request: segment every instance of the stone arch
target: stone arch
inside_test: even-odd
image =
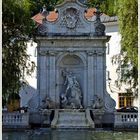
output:
[[[68,55],[74,55],[80,58],[82,61],[85,67],[86,66],[87,66],[86,58],[81,54],[79,53],[64,53],[63,55],[63,53],[59,55],[57,60],[56,61],[56,65],[58,66],[63,58]]]

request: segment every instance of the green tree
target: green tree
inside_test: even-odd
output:
[[[136,0],[131,1],[123,0],[118,0],[117,5],[117,12],[119,24],[119,31],[121,35],[121,51],[120,55],[113,57],[116,59],[114,59],[119,65],[118,70],[121,75],[117,82],[117,84],[119,87],[124,83],[128,85],[129,85],[128,92],[134,93],[134,95],[137,95],[138,87],[138,1]]]
[[[9,96],[15,97],[14,96],[14,95],[19,93],[19,90],[22,85],[26,83],[24,75],[26,70],[26,73],[30,75],[33,70],[34,70],[35,64],[29,60],[29,55],[27,55],[27,42],[30,38],[32,35],[32,31],[34,26],[31,17],[39,12],[44,4],[47,5],[48,10],[52,10],[58,1],[59,0],[50,0],[52,1],[46,0],[4,0],[2,3],[2,8],[3,12],[2,19],[2,33],[3,37],[2,42],[2,67],[3,69],[2,74],[2,78],[3,84],[2,88],[3,94],[2,92],[3,103],[5,104],[7,101]]]
[[[30,62],[29,57],[26,52],[27,45],[27,41],[29,38],[32,28],[32,22],[30,19],[30,8],[31,4],[29,0],[4,0],[2,4],[3,15],[2,16],[2,66],[2,84],[3,82],[2,89],[3,93],[2,94],[3,102],[4,104],[7,100],[8,96],[12,94],[18,94],[20,88],[23,83],[24,79],[24,75],[23,71],[25,71],[25,68],[28,74],[33,71],[34,62]]]
[[[56,5],[64,1],[65,0],[31,0],[32,5],[31,9],[32,13],[32,17],[33,16],[38,13],[38,12],[42,10],[43,5],[45,5],[47,7],[47,11],[51,11],[54,10],[55,5]]]
[[[2,20],[2,32],[3,36],[2,43],[2,66],[3,70],[2,72],[3,88],[2,86],[3,94],[4,101],[9,95],[17,93],[24,82],[20,82],[24,80],[24,70],[29,74],[33,71],[34,63],[29,61],[29,57],[26,52],[28,38],[31,36],[32,30],[33,25],[30,19],[32,16],[38,13],[44,4],[46,4],[48,11],[53,10],[54,6],[64,0],[4,0],[2,4],[3,15]],[[121,70],[122,76],[119,83],[125,82],[130,84],[133,89],[137,88],[138,62],[137,55],[138,51],[137,42],[137,32],[138,34],[137,27],[137,19],[138,15],[137,6],[137,0],[132,1],[122,0],[87,0],[88,7],[95,7],[96,4],[100,3],[101,11],[109,15],[113,15],[117,14],[119,18],[119,22],[120,32],[122,36],[121,45],[122,47],[121,54],[117,59],[120,64]],[[129,65],[129,70],[128,68]]]
[[[136,0],[131,1],[125,0],[113,0],[115,1],[109,0],[87,0],[89,8],[90,7],[94,7],[97,5],[95,4],[100,4],[101,11],[106,14],[110,16],[117,15],[118,17],[119,31],[121,35],[121,51],[120,55],[117,55],[113,57],[113,63],[118,63],[119,65],[118,69],[117,70],[119,79],[116,81],[116,84],[119,88],[124,84],[128,85],[128,87],[127,91],[130,93],[134,93],[134,95],[137,95],[138,87],[138,1]]]
[[[112,0],[114,1],[110,0],[87,0],[87,3],[88,7],[95,7],[98,3],[100,6],[100,8],[102,12],[110,16],[116,15],[116,8],[117,0]]]

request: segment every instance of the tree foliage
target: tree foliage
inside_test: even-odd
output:
[[[64,1],[65,0],[31,0],[32,5],[31,9],[32,13],[32,17],[33,16],[39,12],[40,11],[42,11],[43,4],[44,5],[47,7],[47,11],[51,11],[55,9],[53,8],[58,4]]]
[[[30,8],[31,4],[29,0],[4,0],[2,4],[3,15],[2,18],[2,33],[3,37],[2,42],[2,81],[3,85],[2,87],[3,95],[2,93],[3,100],[7,100],[8,96],[12,94],[16,94],[18,93],[20,88],[23,83],[21,80],[24,80],[24,75],[23,71],[26,69],[27,73],[30,74],[30,72],[34,70],[33,69],[34,63],[29,61],[29,57],[26,52],[28,38],[31,32],[32,23],[30,19]]]
[[[31,17],[39,12],[44,4],[46,5],[48,12],[54,9],[55,5],[65,0],[4,0],[2,3],[3,16],[2,19],[2,32],[3,36],[2,45],[2,66],[3,70],[2,72],[3,88],[2,86],[3,94],[3,98],[6,99],[10,95],[18,92],[22,85],[21,81],[25,80],[24,79],[24,72],[22,71],[27,71],[28,74],[33,71],[34,63],[29,61],[29,57],[26,52],[27,46],[27,39],[31,36],[32,32],[33,25],[31,21]],[[118,15],[119,21],[120,32],[122,37],[121,44],[122,48],[120,56],[117,56],[117,59],[120,65],[122,75],[120,79],[120,83],[125,82],[129,83],[130,87],[135,88],[137,87],[138,67],[138,62],[137,55],[138,51],[137,42],[138,39],[137,34],[138,33],[137,28],[137,22],[138,14],[137,7],[138,3],[137,0],[130,1],[124,0],[87,0],[88,7],[95,7],[100,2],[101,11],[109,15]]]
[[[89,7],[94,7],[98,4],[100,4],[100,7],[103,12],[107,14],[113,16],[111,15],[115,15],[115,10],[116,0],[112,1],[113,0],[79,0],[79,1],[84,3]],[[54,10],[54,7],[58,4],[62,3],[65,0],[32,0],[32,15],[35,15],[36,14],[42,9],[43,5],[46,5],[48,11],[50,11]]]
[[[27,75],[28,74],[32,74],[31,73],[34,69],[35,65],[34,62],[30,62],[30,57],[27,53],[27,42],[30,38],[32,35],[32,30],[34,26],[31,17],[39,12],[44,4],[49,5],[47,6],[48,10],[52,10],[54,6],[59,1],[57,0],[50,0],[52,1],[44,0],[4,0],[2,3],[3,16],[2,17],[2,33],[3,37],[2,44],[2,69],[3,67],[2,76],[3,85],[2,88],[3,93],[2,95],[4,104],[5,103],[9,96],[18,94],[21,86],[26,83],[24,75],[26,70]]]
[[[129,1],[127,0],[113,0],[115,1],[109,0],[88,0],[88,5],[91,7],[95,7],[96,4],[100,4],[101,11],[106,14],[110,16],[117,15],[118,17],[119,32],[121,35],[121,50],[120,54],[113,57],[113,63],[118,63],[118,68],[117,70],[118,74],[118,78],[116,82],[116,84],[120,89],[123,84],[124,84],[128,86],[129,87],[125,90],[132,93],[135,95],[137,95],[138,91],[138,0]]]
[[[118,80],[118,85],[121,86],[123,82],[124,83],[128,85],[129,85],[128,91],[133,93],[136,94],[137,94],[138,78],[138,1],[136,0],[131,1],[123,0],[118,0],[117,5],[117,13],[119,21],[119,31],[121,35],[121,52],[119,56],[115,56],[115,62],[117,59],[117,61],[119,65],[118,71],[119,69],[119,74],[121,74],[120,78]]]
[[[88,7],[95,7],[98,3],[100,6],[100,8],[102,12],[110,16],[116,15],[116,4],[117,0],[112,0],[114,1],[110,0],[87,0],[87,3]]]

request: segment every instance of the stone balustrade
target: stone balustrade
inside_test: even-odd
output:
[[[29,113],[25,113],[15,112],[3,112],[2,115],[2,124],[4,128],[18,128],[16,127],[21,128],[29,127]]]
[[[138,126],[138,113],[133,113],[135,112],[130,113],[129,111],[129,113],[123,112],[115,112],[114,129],[115,128],[116,129],[120,128],[118,129],[132,129],[136,128],[137,130]]]

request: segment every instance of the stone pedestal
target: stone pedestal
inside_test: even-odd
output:
[[[96,128],[102,128],[103,119],[104,113],[104,111],[97,109],[93,110],[91,110],[92,112],[95,125]]]
[[[80,110],[74,109],[76,110],[69,109],[66,109],[62,110],[55,110],[55,114],[54,119],[51,124],[51,127],[54,128],[94,128],[94,123],[90,117],[90,113],[89,110]]]
[[[50,116],[52,112],[52,110],[44,109],[41,114],[42,114],[44,119],[43,120],[42,125],[45,126],[49,126],[51,122],[50,117]]]

